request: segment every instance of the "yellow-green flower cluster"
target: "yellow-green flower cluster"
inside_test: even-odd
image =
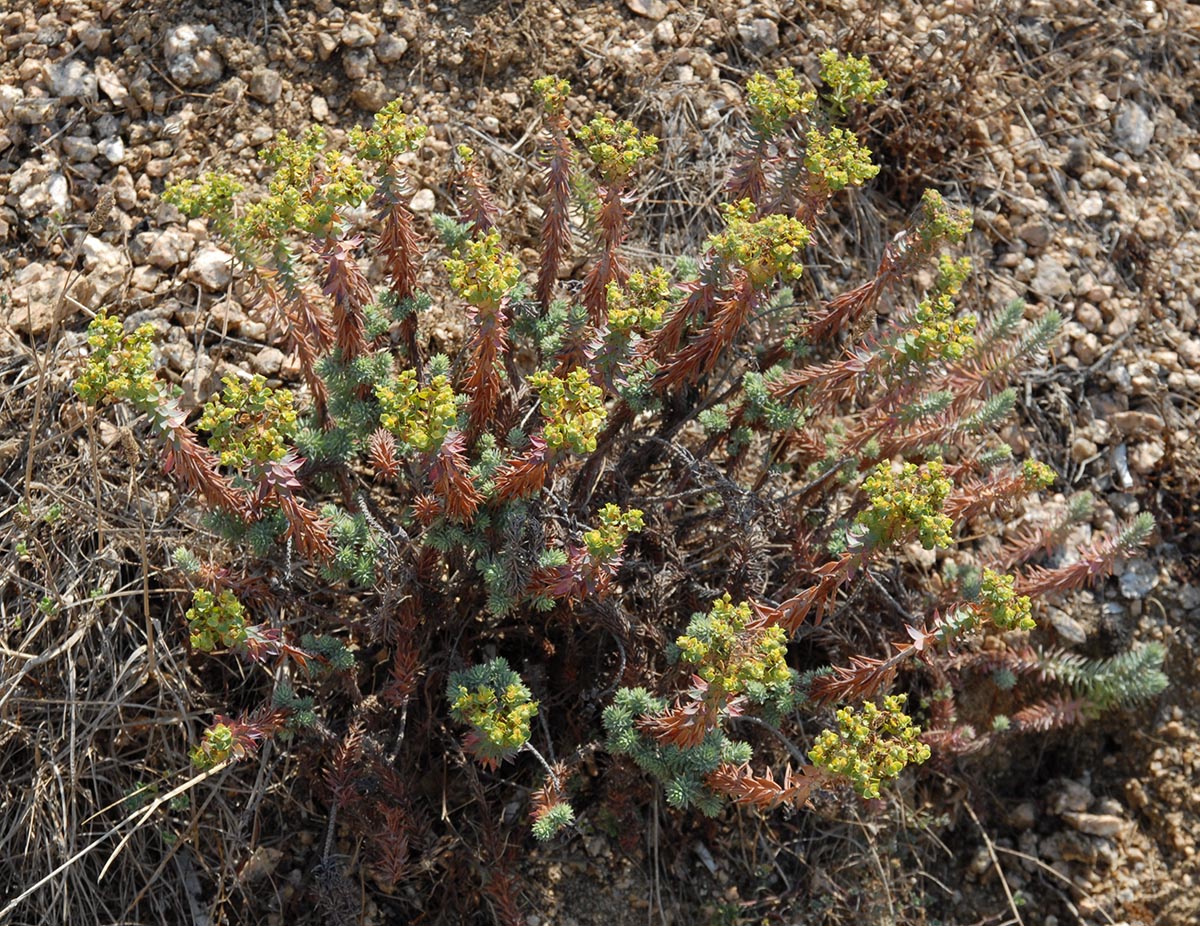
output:
[[[904,695],[885,696],[882,709],[872,701],[865,702],[859,712],[847,706],[837,712],[838,729],[822,731],[807,755],[814,764],[848,780],[863,798],[877,798],[883,781],[895,779],[909,763],[924,763],[930,756],[930,746],[918,741],[921,731],[902,710],[906,699]]]
[[[921,467],[908,462],[896,473],[886,461],[882,463],[863,481],[863,489],[869,500],[869,507],[857,516],[857,523],[866,529],[874,546],[885,546],[915,531],[925,549],[950,546],[950,531],[953,526],[952,520],[942,513],[942,507],[952,488],[952,481],[943,475],[944,469],[941,462],[934,460]]]
[[[479,739],[471,747],[480,758],[490,762],[497,762],[522,748],[529,739],[531,718],[536,715],[538,706],[517,673],[511,670],[504,659],[495,659],[486,664],[453,674],[450,679],[448,689],[452,715],[457,721],[470,725]]]
[[[804,92],[791,67],[776,70],[774,79],[761,72],[754,73],[747,82],[747,97],[750,113],[749,117],[753,131],[761,138],[771,138],[780,132],[794,116],[808,114],[817,99],[813,91]]]
[[[332,222],[332,211],[344,205],[356,206],[368,199],[374,188],[363,169],[360,162],[339,152],[334,152],[325,156],[322,182],[320,186],[319,203],[314,203],[321,217],[329,215]]]
[[[426,136],[427,128],[417,120],[405,114],[398,99],[387,104],[375,115],[372,128],[368,131],[356,126],[349,134],[350,145],[362,158],[388,165],[398,156],[416,150]]]
[[[242,240],[275,243],[295,228],[308,228],[312,213],[299,189],[286,189],[266,196],[257,201],[247,204],[236,223],[233,238]]]
[[[376,387],[375,394],[381,405],[381,425],[402,441],[421,452],[428,453],[440,450],[448,433],[457,425],[457,405],[453,389],[447,376],[435,375],[426,386],[420,386],[414,369],[401,372],[394,382]]]
[[[495,309],[516,284],[520,274],[520,267],[515,256],[501,250],[499,232],[491,231],[484,237],[467,241],[454,252],[454,257],[446,259],[444,264],[450,276],[451,285],[468,303],[480,308]]]
[[[625,335],[636,329],[647,333],[660,326],[665,315],[672,305],[670,276],[664,268],[653,268],[650,272],[636,271],[629,276],[624,290],[614,281],[609,283],[607,288],[608,326],[613,331]]]
[[[855,132],[835,127],[825,132],[815,129],[808,130],[805,155],[805,166],[812,175],[822,178],[823,183],[829,190],[839,191],[848,186],[858,186],[877,175],[880,168],[871,161],[871,150],[860,144]]]
[[[802,272],[802,253],[810,238],[810,230],[791,216],[775,214],[755,220],[755,206],[748,198],[722,207],[726,222],[726,230],[710,239],[709,245],[727,261],[741,266],[748,273],[752,286],[761,287],[780,274],[785,280],[798,279]]]
[[[604,180],[610,184],[623,182],[632,174],[642,160],[658,152],[658,137],[641,134],[629,121],[615,122],[608,117],[598,116],[578,131],[577,136],[588,152]]]
[[[957,209],[948,206],[941,194],[929,188],[923,194],[920,207],[920,218],[918,226],[918,233],[922,241],[929,246],[942,242],[958,243],[962,241],[971,230],[973,223],[971,211],[967,208]]]
[[[1022,476],[1028,491],[1035,491],[1047,488],[1054,483],[1056,475],[1053,469],[1047,464],[1027,458],[1022,465]]]
[[[819,57],[821,65],[820,77],[829,89],[826,97],[837,111],[844,111],[849,101],[872,103],[887,86],[886,79],[871,79],[871,67],[867,58],[847,55],[844,59],[833,49],[823,52]]]
[[[324,182],[317,191],[314,182],[320,174],[329,172],[322,168],[326,136],[321,126],[311,126],[300,139],[295,139],[282,129],[273,142],[261,151],[259,157],[276,169],[268,185],[268,195],[249,207],[239,224],[248,234],[264,240],[273,240],[294,228],[314,232],[327,230],[335,218],[338,205],[343,202],[360,201],[365,197],[367,188],[359,170],[346,164],[339,153],[330,158],[326,167],[337,175],[336,189],[327,191]]]
[[[696,666],[696,674],[711,684],[720,686],[725,693],[734,694],[743,692],[749,684],[775,685],[789,683],[790,675],[785,659],[787,638],[785,630],[777,625],[747,629],[754,615],[748,602],[734,605],[727,592],[722,598],[716,600],[708,614],[696,614],[689,623],[688,632],[676,639],[682,660]]]
[[[269,193],[275,194],[288,190],[303,190],[309,187],[319,164],[322,150],[327,146],[325,131],[317,124],[308,128],[302,138],[294,140],[285,129],[279,132],[273,142],[264,147],[258,156],[275,169],[269,184]]]
[[[544,419],[544,437],[547,447],[554,451],[569,450],[579,454],[592,453],[596,448],[596,440],[607,414],[603,401],[603,390],[592,382],[585,368],[576,367],[563,379],[544,371],[537,371],[529,377],[529,384],[539,392],[541,400],[541,412]]]
[[[472,692],[462,687],[451,707],[456,718],[474,727],[494,746],[507,751],[518,749],[528,741],[530,719],[537,714],[537,703],[527,699],[529,694],[514,684],[497,693],[492,687],[480,685]]]
[[[197,651],[210,653],[219,648],[233,649],[247,639],[247,621],[244,607],[231,590],[224,589],[216,597],[209,590],[199,589],[194,592],[192,605],[184,615],[189,625],[191,647]]]
[[[295,435],[297,427],[297,415],[293,407],[293,394],[287,389],[273,389],[267,386],[265,377],[257,375],[246,384],[231,375],[222,379],[225,386],[223,393],[209,400],[198,423],[199,429],[209,432],[208,445],[220,458],[222,465],[240,468],[248,464],[259,466],[284,459],[288,451],[287,441]]]
[[[104,401],[128,400],[139,407],[158,398],[160,389],[153,372],[152,341],[156,330],[148,323],[141,325],[132,334],[126,335],[121,320],[106,313],[97,314],[88,327],[88,343],[90,350],[85,366],[74,385],[75,392],[89,404],[97,405]]]
[[[913,317],[913,328],[902,336],[897,343],[898,354],[904,363],[926,364],[938,360],[951,362],[963,358],[975,345],[974,332],[977,318],[973,315],[956,316],[956,306],[948,294],[939,294],[921,300]]]
[[[619,506],[609,502],[598,514],[600,526],[584,533],[583,540],[589,554],[594,560],[601,561],[611,559],[624,544],[630,533],[641,531],[644,525],[643,512],[638,509],[632,509],[622,512]]]
[[[939,255],[937,276],[934,286],[934,292],[954,297],[958,295],[971,272],[972,266],[971,258],[965,256],[954,260],[948,255]]]
[[[547,111],[553,114],[562,113],[570,93],[570,85],[568,81],[555,75],[551,75],[536,79],[533,83],[533,90],[540,96]]]
[[[230,727],[223,723],[217,724],[205,731],[201,744],[191,751],[190,757],[193,765],[202,770],[207,770],[226,760],[233,753],[234,747],[233,732]]]
[[[984,568],[981,582],[978,601],[981,608],[996,626],[1004,630],[1032,630],[1037,626],[1031,615],[1031,600],[1028,596],[1015,594],[1015,577]]]
[[[235,196],[244,189],[243,185],[225,173],[209,172],[201,180],[189,179],[168,185],[163,192],[161,200],[175,206],[190,218],[205,217],[212,219],[218,231],[223,234],[228,230]]]

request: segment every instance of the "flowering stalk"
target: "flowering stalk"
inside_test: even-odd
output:
[[[661,742],[685,749],[696,747],[727,716],[739,716],[749,696],[760,702],[782,694],[791,686],[791,675],[786,663],[786,633],[780,626],[771,623],[746,601],[735,606],[727,593],[714,603],[710,612],[693,614],[686,633],[676,640],[680,661],[689,665],[693,672],[691,688],[673,708],[641,719],[639,725],[641,729]]]
[[[872,279],[826,303],[821,313],[809,321],[805,329],[806,336],[813,344],[829,339],[836,332],[856,322],[866,310],[873,308],[886,290],[934,254],[945,243],[960,243],[970,230],[972,222],[969,210],[953,210],[936,191],[926,190],[913,222],[887,244],[876,271]]]
[[[710,244],[715,254],[734,270],[727,295],[718,301],[710,320],[693,341],[666,361],[656,381],[658,388],[664,390],[680,384],[694,381],[712,370],[754,312],[767,286],[778,276],[786,280],[797,280],[802,272],[801,253],[811,234],[806,227],[790,217],[775,215],[755,220],[753,203],[749,199],[725,206],[727,229],[711,239]]]
[[[592,326],[600,326],[606,319],[608,285],[612,282],[624,286],[628,273],[619,251],[625,237],[628,214],[625,203],[629,180],[639,163],[657,152],[658,140],[654,136],[641,134],[629,121],[615,123],[606,117],[596,117],[577,133],[602,178],[597,226],[600,239],[600,252],[585,280],[582,295]]]
[[[1059,593],[1078,588],[1112,574],[1118,559],[1127,556],[1149,540],[1154,528],[1154,519],[1149,513],[1141,513],[1127,526],[1116,532],[1095,541],[1081,553],[1078,561],[1054,569],[1032,566],[1019,578],[1019,587],[1022,593],[1032,596],[1053,592]]]
[[[480,434],[491,421],[501,392],[501,372],[498,362],[507,350],[507,309],[509,294],[519,277],[519,267],[514,256],[500,251],[500,240],[497,232],[493,231],[478,239],[465,242],[445,264],[451,278],[451,285],[474,310],[475,327],[469,348],[470,354],[463,390],[468,396],[468,439]]]
[[[585,368],[576,368],[563,378],[540,370],[527,380],[540,394],[543,423],[542,432],[531,437],[530,446],[521,456],[505,465],[496,478],[497,498],[507,500],[529,497],[542,489],[555,463],[569,453],[588,455],[595,452],[597,436],[606,418],[602,389],[592,383]]]
[[[1020,469],[994,476],[985,480],[975,479],[964,484],[947,499],[945,510],[954,520],[966,520],[982,512],[996,507],[1009,505],[1033,492],[1049,487],[1055,480],[1056,476],[1053,470],[1046,464],[1031,460],[1025,460]]]
[[[748,140],[737,151],[727,187],[731,201],[749,200],[760,208],[767,202],[765,194],[770,180],[767,170],[778,162],[776,151],[781,142],[781,136],[799,119],[807,116],[817,99],[814,92],[803,92],[792,68],[784,68],[776,71],[774,78],[758,72],[748,80],[746,90],[749,113]]]

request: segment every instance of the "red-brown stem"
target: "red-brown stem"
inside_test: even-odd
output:
[[[535,296],[545,311],[552,300],[560,266],[570,249],[572,242],[569,218],[570,192],[570,173],[573,157],[573,147],[568,137],[569,121],[565,114],[558,113],[547,115],[548,139],[546,145],[546,201],[541,230],[541,252]]]
[[[594,559],[584,547],[568,546],[568,563],[559,566],[542,568],[535,571],[529,583],[529,590],[535,594],[544,595],[558,601],[565,601],[573,604],[584,601],[600,601],[607,597],[610,586],[621,566],[623,548],[609,558],[600,560]]]
[[[636,723],[641,731],[663,743],[687,749],[699,746],[709,732],[720,724],[722,710],[728,707],[731,699],[719,685],[709,685],[694,675],[692,680],[696,687],[672,707],[659,714],[642,717]]]
[[[549,451],[542,436],[539,432],[531,438],[530,447],[520,456],[505,465],[496,477],[495,484],[497,500],[503,501],[530,497],[541,491],[549,476],[553,462],[553,456]]]
[[[795,218],[808,228],[815,228],[820,217],[828,206],[831,196],[831,192],[823,180],[809,173],[802,198],[795,211]]]
[[[997,505],[1011,504],[1029,493],[1030,487],[1024,475],[1019,469],[990,479],[974,479],[959,488],[947,498],[943,508],[944,513],[956,520],[966,520]]]
[[[387,171],[376,192],[374,200],[379,209],[378,217],[382,224],[377,243],[379,252],[383,257],[391,291],[398,300],[410,299],[416,292],[422,239],[415,228],[413,215],[407,206],[408,187],[402,174],[393,168]]]
[[[727,298],[719,301],[710,321],[691,344],[679,351],[665,364],[662,372],[656,381],[656,386],[661,390],[694,381],[714,368],[725,349],[732,345],[742,327],[751,316],[760,296],[745,271],[739,270],[734,275],[731,291]]]
[[[167,443],[167,449],[164,471],[173,474],[190,489],[199,492],[209,504],[237,517],[244,518],[248,510],[248,497],[234,488],[230,481],[219,472],[216,456],[201,446],[194,434],[183,421],[181,414],[168,416],[159,423],[159,428]]]
[[[320,253],[326,264],[327,271],[323,290],[332,300],[336,347],[340,348],[342,361],[347,363],[367,352],[363,309],[372,300],[370,287],[353,254],[354,249],[361,242],[355,238],[327,239]]]
[[[273,486],[268,500],[275,502],[289,523],[284,537],[292,540],[301,556],[311,561],[327,560],[333,557],[335,550],[329,534],[329,524],[320,515],[283,487]]]
[[[1059,593],[1080,588],[1112,574],[1117,560],[1129,552],[1120,544],[1120,534],[1104,536],[1080,552],[1079,561],[1053,569],[1034,566],[1029,568],[1027,572],[1018,576],[1017,589],[1019,593],[1033,597],[1049,592]]]
[[[332,343],[333,333],[323,312],[310,299],[301,286],[288,286],[286,276],[276,271],[256,269],[251,272],[251,283],[263,296],[284,327],[287,345],[296,352],[302,375],[311,392],[319,420],[325,420],[328,397],[327,389],[316,368],[320,356]],[[276,285],[276,279],[284,285]]]
[[[743,199],[749,199],[758,207],[762,206],[763,196],[767,183],[765,168],[765,161],[769,143],[767,139],[757,138],[752,146],[743,147],[737,152],[736,159],[727,187],[729,202],[736,203]]]
[[[582,300],[587,309],[590,323],[597,328],[607,320],[607,286],[611,281],[623,286],[629,274],[621,258],[619,249],[625,237],[625,223],[628,214],[624,204],[624,189],[615,184],[601,190],[601,206],[597,221],[601,242],[601,251],[586,277],[582,293]]]
[[[785,768],[782,782],[777,782],[768,769],[761,776],[755,775],[748,764],[740,767],[724,762],[706,777],[705,782],[712,790],[727,795],[737,804],[754,806],[763,809],[769,809],[785,804],[803,805],[807,803],[812,788],[820,784],[824,777],[820,769],[811,765],[802,766],[797,773],[789,766]]]
[[[689,325],[695,320],[702,324],[707,324],[717,300],[719,289],[720,273],[713,256],[709,255],[702,266],[699,279],[686,285],[687,296],[684,301],[663,326],[643,343],[648,353],[659,360],[664,360],[678,349]]]
[[[398,174],[390,172],[375,195],[380,208],[381,229],[377,244],[384,261],[392,294],[399,301],[412,298],[416,291],[422,239],[415,229],[414,218],[406,203],[406,189],[403,178]],[[418,321],[415,313],[410,313],[401,323],[399,335],[412,365],[421,379],[422,360],[417,339]]]
[[[484,237],[495,225],[500,211],[494,200],[477,164],[472,161],[463,163],[455,184],[458,194],[458,206],[463,219],[471,225],[473,237]]]
[[[811,614],[815,624],[819,624],[834,601],[837,592],[843,583],[853,576],[858,569],[867,563],[871,550],[844,553],[837,559],[818,568],[815,572],[818,578],[817,583],[805,589],[775,607],[752,602],[755,611],[770,625],[779,624],[789,635],[793,634]]]
[[[468,396],[467,410],[469,423],[468,440],[473,441],[492,420],[501,390],[501,376],[496,362],[507,350],[507,298],[495,306],[485,306],[476,309],[476,327],[471,344],[467,378],[463,384],[463,390]]]
[[[565,340],[556,357],[555,376],[564,377],[577,367],[591,370],[593,361],[602,344],[594,329],[585,324],[580,330],[573,331]],[[599,380],[598,374],[593,371],[592,380]]]
[[[462,434],[456,432],[449,434],[437,454],[430,471],[430,478],[435,492],[444,502],[446,512],[450,519],[464,522],[472,519],[483,497],[470,478],[468,462],[465,451],[465,440]]]

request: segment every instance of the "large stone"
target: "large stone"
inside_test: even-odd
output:
[[[774,51],[780,46],[780,40],[778,26],[774,21],[764,18],[756,18],[738,26],[739,36],[748,51],[756,55],[763,55]]]
[[[126,158],[126,150],[123,140],[118,136],[113,136],[100,141],[97,146],[99,152],[111,165],[118,165],[124,162]]]
[[[119,294],[127,278],[130,268],[130,261],[124,250],[90,235],[84,239],[82,247],[84,267],[95,290],[97,300],[102,303]]]
[[[282,78],[277,71],[263,67],[258,67],[253,70],[250,76],[248,91],[251,97],[265,104],[274,104],[280,99],[282,92]]]
[[[63,152],[72,163],[85,163],[93,161],[97,154],[97,145],[89,138],[78,136],[65,136],[62,140],[62,146]]]
[[[164,55],[167,68],[173,80],[185,87],[198,87],[213,83],[222,77],[223,67],[221,59],[215,48],[218,33],[214,27],[184,24],[171,29],[164,42]]]
[[[1049,808],[1051,812],[1060,815],[1070,812],[1083,812],[1088,809],[1094,798],[1092,793],[1083,783],[1068,779],[1062,779],[1057,782],[1049,798]]]
[[[56,98],[42,97],[26,97],[13,103],[13,119],[23,125],[44,125],[54,120],[58,114],[59,102]]]
[[[663,20],[669,11],[668,4],[662,0],[626,0],[627,7],[636,14],[657,22]]]
[[[1153,139],[1155,126],[1145,109],[1131,100],[1126,100],[1119,106],[1113,125],[1114,140],[1132,155],[1139,156],[1146,153]]]
[[[1099,814],[1072,812],[1062,814],[1064,820],[1075,829],[1088,835],[1100,837],[1111,837],[1119,834],[1127,827],[1126,821],[1120,817],[1109,814]]]
[[[1119,586],[1121,593],[1126,599],[1140,599],[1145,597],[1159,584],[1160,578],[1159,571],[1155,563],[1148,559],[1140,558],[1128,563],[1126,569],[1119,578]]]
[[[370,18],[363,13],[351,13],[342,30],[340,36],[341,41],[347,48],[356,49],[369,47],[375,43],[376,37]]]
[[[18,331],[38,335],[49,332],[70,272],[56,265],[35,262],[28,265],[15,275],[11,300],[0,300],[0,321]],[[82,306],[93,307],[95,292],[89,279],[76,275],[70,291],[62,299],[61,321],[73,315]]]
[[[1144,411],[1126,411],[1110,414],[1106,419],[1110,425],[1120,436],[1144,439],[1162,432],[1165,426],[1163,418],[1156,413]]]
[[[97,77],[80,58],[71,58],[46,65],[46,75],[50,91],[54,95],[69,101],[83,101],[94,100],[97,95]]]
[[[435,194],[433,190],[427,188],[423,188],[415,193],[410,202],[410,206],[414,212],[423,213],[432,212],[436,204]]]
[[[1072,291],[1072,282],[1069,273],[1056,257],[1048,254],[1038,259],[1034,276],[1030,284],[1034,292],[1044,297],[1055,298],[1063,298]]]
[[[221,292],[231,283],[232,276],[230,255],[216,247],[206,246],[196,253],[189,268],[189,278],[207,290],[214,292]]]
[[[57,213],[61,217],[66,217],[70,207],[69,187],[64,174],[35,159],[28,159],[10,176],[8,203],[15,206],[26,217],[46,216]]]
[[[250,364],[255,372],[270,377],[278,375],[286,358],[285,354],[277,348],[270,346],[264,348],[255,355],[250,358]]]
[[[98,86],[118,108],[124,108],[128,102],[129,92],[112,62],[104,58],[96,59],[96,70]]]
[[[393,95],[382,81],[375,79],[365,81],[354,89],[351,96],[356,106],[368,112],[374,113],[380,111],[386,104],[392,100]]]
[[[187,262],[192,252],[195,242],[194,236],[175,227],[167,227],[150,241],[146,253],[146,260],[150,265],[164,270],[171,269]]]
[[[374,57],[369,47],[359,49],[348,49],[343,52],[342,59],[343,70],[347,77],[354,81],[365,80],[374,62]]]
[[[404,37],[385,33],[378,41],[374,49],[377,60],[381,63],[386,65],[395,63],[403,57],[409,48],[409,43]]]

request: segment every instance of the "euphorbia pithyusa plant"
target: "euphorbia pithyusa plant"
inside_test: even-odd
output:
[[[1039,600],[1102,579],[1153,530],[1142,518],[1059,567],[1024,564],[1061,546],[1068,532],[1054,526],[987,547],[966,539],[997,531],[1057,479],[1043,461],[1015,462],[996,430],[1017,406],[1011,381],[1051,343],[1061,319],[1016,302],[981,317],[958,308],[971,267],[945,252],[971,233],[971,215],[930,190],[892,236],[865,283],[811,305],[796,296],[820,230],[836,235],[837,195],[877,173],[854,121],[884,90],[865,60],[823,54],[819,89],[787,69],[748,82],[749,129],[734,159],[717,226],[691,259],[640,267],[622,247],[657,138],[602,115],[574,128],[569,84],[551,76],[532,85],[544,106],[542,215],[537,266],[527,268],[486,185],[485,153],[460,147],[451,183],[460,211],[423,225],[409,208],[406,169],[427,133],[397,101],[335,151],[322,131],[279,137],[263,156],[273,175],[258,199],[219,173],[171,187],[164,196],[191,217],[207,217],[300,370],[300,389],[256,377],[229,377],[194,417],[155,373],[150,331],[97,316],[76,390],[92,405],[124,401],[145,416],[166,447],[165,467],[201,497],[228,546],[176,558],[196,589],[183,625],[195,652],[274,665],[261,707],[218,720],[195,748],[199,765],[236,760],[274,736],[326,767],[314,786],[327,807],[326,866],[340,819],[368,838],[367,864],[386,885],[436,867],[434,821],[483,795],[481,772],[534,783],[531,814],[539,839],[571,829],[568,785],[599,748],[630,758],[663,788],[671,806],[718,813],[725,804],[804,805],[817,787],[876,797],[910,765],[993,743],[1005,721],[982,733],[956,717],[952,689],[987,671],[1058,678],[1077,703],[1014,701],[1010,726],[1035,731],[1156,693],[1160,649],[1088,662],[1038,645]],[[892,643],[833,656],[799,635],[817,622],[844,629],[847,608]],[[576,287],[559,280],[572,239],[570,212],[594,215],[593,261]],[[434,303],[468,318],[462,350],[438,354],[421,320]],[[496,909],[516,909],[494,820],[484,822]],[[432,769],[457,798],[432,808],[423,783]],[[926,268],[932,284],[915,300],[906,291]],[[801,745],[798,721],[828,726]],[[940,696],[906,701],[904,687]]]

